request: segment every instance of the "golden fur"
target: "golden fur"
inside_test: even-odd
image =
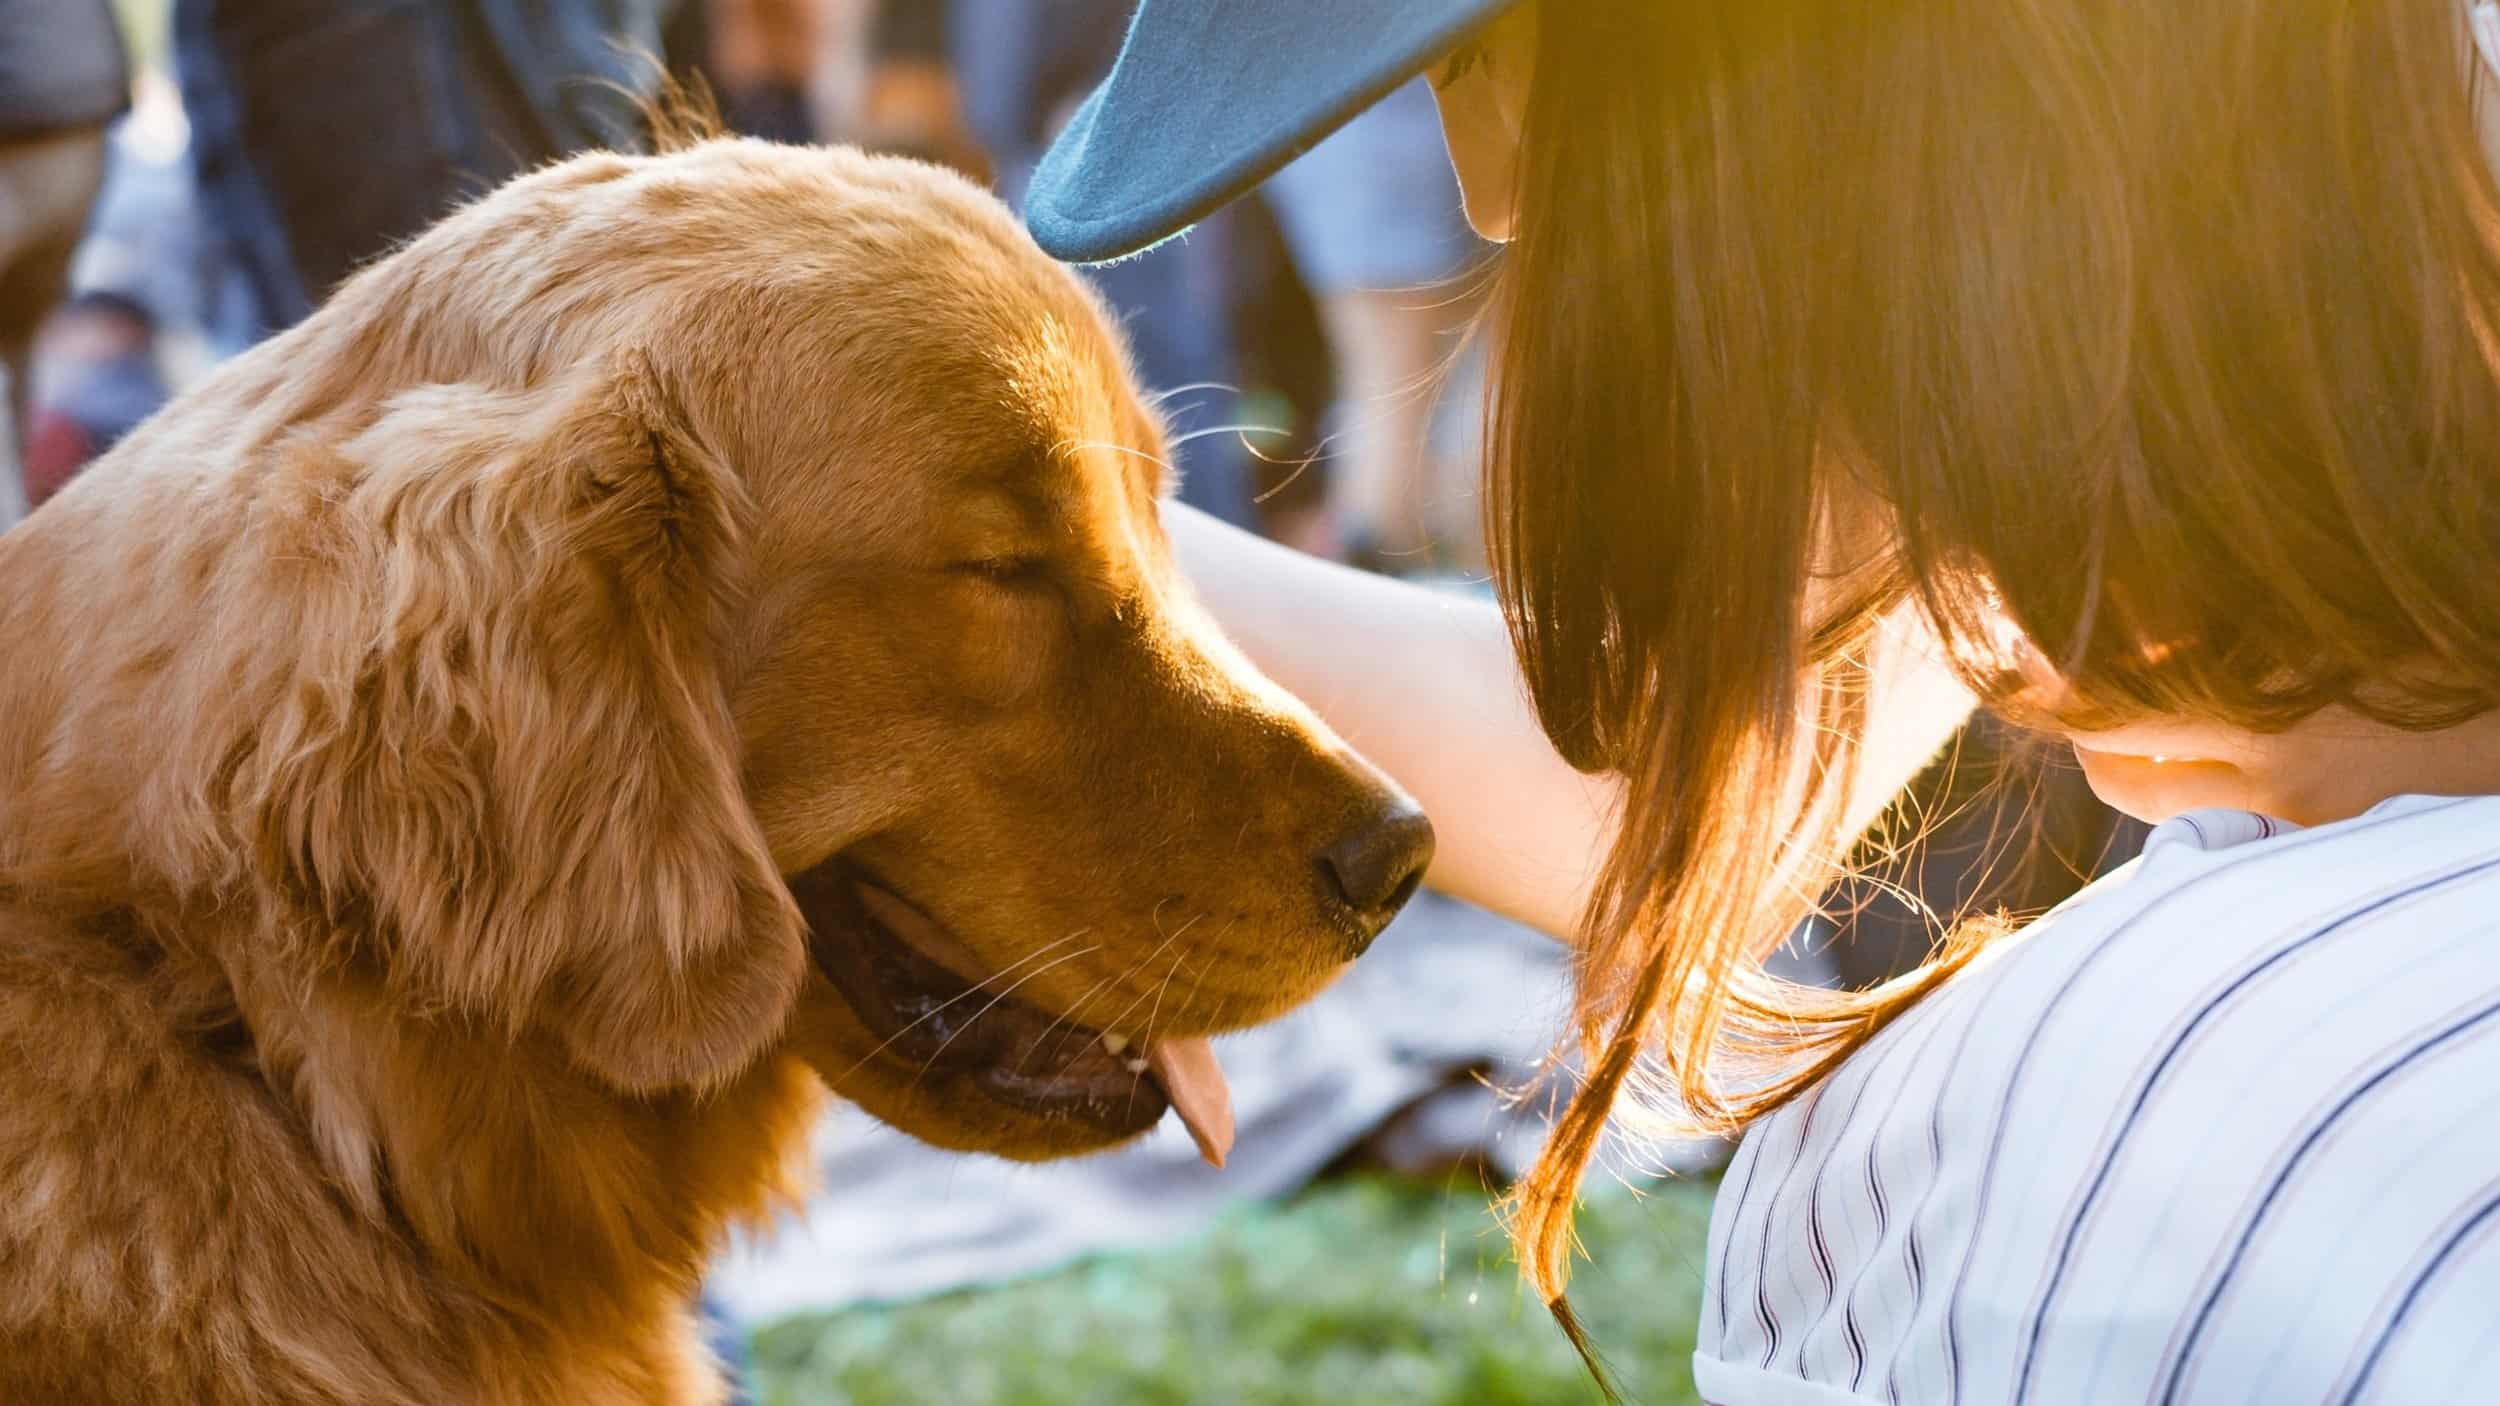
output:
[[[1364,939],[1314,909],[1308,857],[1379,803],[1384,786],[1225,646],[1178,586],[1156,519],[1161,438],[1093,301],[982,193],[929,167],[844,153],[716,141],[662,157],[586,156],[514,182],[355,277],[311,320],[219,371],[0,542],[0,1359],[5,1402],[708,1403],[720,1387],[690,1325],[689,1296],[727,1230],[787,1203],[823,1084],[929,1141],[1029,1158],[1087,1149],[1105,1137],[985,1099],[956,1076],[892,1060],[810,963],[789,876],[854,856],[1042,1009],[1093,1026],[1192,1036],[1271,1017],[1325,983]]]

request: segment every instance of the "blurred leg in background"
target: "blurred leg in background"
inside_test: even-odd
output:
[[[1337,367],[1317,301],[1302,278],[1267,199],[1256,193],[1233,205],[1228,238],[1232,253],[1230,309],[1242,392],[1238,418],[1283,432],[1256,440],[1253,488],[1262,533],[1312,555],[1335,556],[1339,542],[1328,510],[1327,421],[1336,397]]]
[[[298,320],[309,307],[276,211],[256,173],[244,139],[240,94],[222,56],[214,4],[175,0],[172,19],[172,60],[189,129],[189,159],[202,238],[232,273],[241,293],[235,316],[245,345]]]
[[[0,487],[0,530],[14,523],[30,509],[35,497],[23,475],[33,432],[34,354],[37,335],[66,290],[74,248],[103,175],[103,134],[101,126],[26,138],[0,145],[0,364],[8,383],[8,435],[12,471]]]
[[[1239,527],[1257,528],[1252,469],[1254,448],[1266,441],[1260,434],[1237,429],[1241,371],[1230,312],[1232,217],[1227,211],[1201,223],[1186,236],[1143,257],[1085,271],[1121,316],[1142,381],[1156,393],[1175,446],[1171,457],[1180,477],[1179,500]]]
[[[1466,226],[1430,89],[1419,79],[1401,88],[1278,173],[1264,189],[1304,281],[1318,299],[1339,378],[1328,443],[1328,508],[1339,555],[1359,566],[1402,574],[1476,566],[1481,556],[1472,510],[1472,453],[1445,453],[1434,434],[1446,374],[1461,358],[1463,337],[1479,301],[1465,274],[1488,253]]]
[[[114,17],[104,0],[35,0],[13,6],[0,31],[0,370],[8,378],[7,417],[0,476],[0,531],[14,524],[28,507],[21,466],[31,426],[33,350],[38,331],[66,291],[72,258],[104,176],[106,124],[127,106],[130,87],[129,63]]]

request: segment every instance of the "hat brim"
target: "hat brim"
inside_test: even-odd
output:
[[[1074,114],[1037,164],[1027,189],[1025,222],[1044,251],[1069,262],[1100,263],[1143,252],[1241,196],[1520,0],[1144,0],[1110,73]]]

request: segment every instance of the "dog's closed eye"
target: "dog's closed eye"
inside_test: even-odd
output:
[[[1008,588],[1035,588],[1051,584],[1051,569],[1047,559],[1038,555],[1003,555],[961,561],[950,566],[949,571]]]

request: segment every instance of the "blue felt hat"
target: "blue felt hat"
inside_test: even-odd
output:
[[[1142,0],[1113,69],[1067,124],[1038,164],[1028,187],[1025,218],[1038,243],[1055,257],[1076,262],[1101,262],[1136,253],[1177,233],[1250,189],[1519,0]]]

